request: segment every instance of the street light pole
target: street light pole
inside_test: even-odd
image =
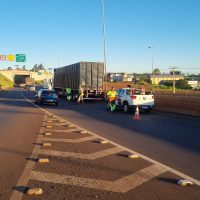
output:
[[[57,39],[56,43],[57,51],[57,67],[59,68],[60,67],[60,63],[59,52],[59,43]]]
[[[106,98],[107,86],[107,70],[106,55],[106,35],[105,26],[105,22],[104,7],[104,0],[102,0],[102,14],[103,28],[104,45],[104,73],[105,87],[105,94],[104,94]]]
[[[151,54],[152,58],[152,91],[154,94],[154,52],[153,51],[154,47],[153,46],[149,46],[151,47],[147,47],[151,49],[152,55]]]

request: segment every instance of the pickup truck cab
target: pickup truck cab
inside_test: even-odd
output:
[[[140,110],[144,110],[146,113],[150,113],[152,109],[154,106],[154,95],[150,92],[146,93],[142,90],[141,89],[127,88],[124,88],[117,90],[118,95],[116,101],[115,100],[116,108],[121,109],[126,113],[127,113],[130,111],[134,111],[136,108],[138,106]]]

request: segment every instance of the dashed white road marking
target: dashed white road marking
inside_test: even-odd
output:
[[[121,148],[117,147],[112,147],[114,148],[111,148],[104,150],[96,152],[90,154],[86,154],[71,152],[63,152],[59,151],[49,150],[40,149],[39,154],[52,156],[65,157],[71,157],[75,158],[82,159],[94,160],[100,158],[117,153],[123,151]]]
[[[58,123],[60,122],[56,123],[49,123],[48,121],[48,125],[55,126],[61,126],[68,125],[68,123]]]
[[[48,131],[61,133],[64,132],[62,133],[72,132],[79,131],[79,129],[77,128],[75,129],[70,129],[64,130],[50,129],[45,130]]]
[[[57,142],[70,143],[79,143],[87,141],[92,141],[90,140],[96,139],[96,136],[88,136],[90,137],[86,137],[75,139],[69,139],[55,138],[43,138],[43,141],[53,142]]]
[[[94,179],[80,177],[70,176],[55,174],[36,171],[32,171],[31,174],[31,179],[45,182],[49,182],[58,184],[62,184],[76,186],[94,189],[110,191],[112,192],[125,193],[132,189],[133,189],[142,184],[146,182],[152,178],[157,176],[165,172],[166,172],[166,170],[156,165],[152,165],[148,167],[147,167],[127,176],[124,177],[115,181],[98,180]]]

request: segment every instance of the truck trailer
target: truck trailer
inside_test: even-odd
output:
[[[70,88],[72,91],[72,100],[76,101],[77,100],[80,88],[82,88],[84,92],[84,94],[83,99],[98,100],[102,100],[104,97],[103,87],[104,77],[104,63],[100,62],[80,62],[78,63],[77,63],[62,67],[54,69],[54,90],[58,91],[62,91],[63,95],[65,92],[66,88]]]

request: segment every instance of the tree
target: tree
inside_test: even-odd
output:
[[[174,74],[177,75],[181,75],[183,73],[180,71],[174,71]],[[173,75],[173,71],[174,70],[170,71],[170,74]]]
[[[41,64],[37,65],[36,63],[31,70],[32,71],[38,72],[40,70],[45,70],[44,66]]]
[[[176,81],[176,88],[183,89],[191,89],[192,87],[188,84],[187,80],[179,79],[181,80]]]
[[[7,70],[13,70],[12,67],[8,67]]]
[[[155,68],[153,72],[154,72],[155,75],[160,75],[161,73],[159,68]]]
[[[24,70],[26,70],[26,66],[24,64],[22,68]]]

